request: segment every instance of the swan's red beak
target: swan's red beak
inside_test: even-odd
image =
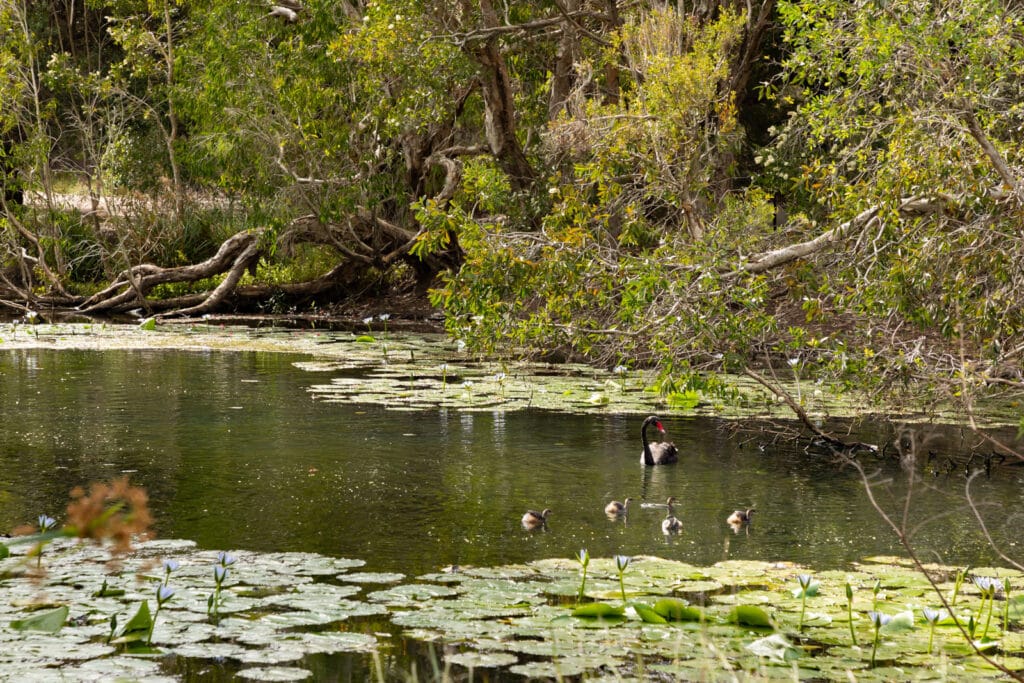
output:
[[[660,422],[660,421],[655,423],[656,428],[657,428],[660,433],[665,433],[665,430],[666,431]]]

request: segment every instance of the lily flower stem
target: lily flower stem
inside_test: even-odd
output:
[[[581,584],[578,597],[578,602],[582,602],[585,592],[585,586],[587,574],[587,568],[585,564],[582,568],[582,575]]]
[[[620,588],[622,599],[625,606],[627,601],[626,598],[626,594],[624,584],[623,572],[619,571],[619,578]]]
[[[950,606],[955,606],[958,596],[960,588],[966,575],[966,571],[962,570],[958,570],[956,574],[953,593],[950,602]]]
[[[982,639],[987,638],[987,634],[991,620],[994,607],[994,591],[989,597],[989,610],[985,625],[983,632]]]
[[[858,645],[854,627],[852,613],[852,603],[848,601],[848,621],[850,632],[852,644],[855,648]]]
[[[798,627],[798,631],[802,631],[806,605],[807,591],[805,587],[801,594],[801,610],[800,614]]]
[[[929,621],[930,628],[928,648],[927,651],[930,656],[933,650],[933,642],[935,625],[934,621]]]
[[[151,621],[147,639],[147,646],[151,644],[154,628],[161,609],[160,605],[158,604]]]
[[[872,648],[871,659],[871,668],[875,668],[876,664],[876,654],[879,641],[879,636],[880,626],[876,624],[874,631],[874,636]]]

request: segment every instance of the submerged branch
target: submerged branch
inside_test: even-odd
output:
[[[805,427],[826,443],[834,450],[848,455],[860,450],[864,450],[876,453],[881,452],[877,445],[860,442],[846,442],[824,431],[811,420],[807,413],[789,393],[759,373],[749,368],[744,368],[744,374],[768,389],[772,394],[780,398],[790,408]]]

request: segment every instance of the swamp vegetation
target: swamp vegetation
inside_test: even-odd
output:
[[[34,526],[46,547],[12,541],[2,584],[39,600],[0,603],[10,619],[0,638],[22,643],[3,664],[27,671],[35,651],[53,672],[74,659],[76,677],[214,677],[217,661],[272,681],[324,675],[325,652],[369,652],[350,677],[394,678],[381,632],[445,644],[431,662],[466,675],[708,679],[725,670],[761,678],[855,674],[860,679],[941,676],[1020,677],[1019,566],[1012,537],[991,526],[1014,527],[1016,500],[977,489],[991,477],[1016,487],[1024,419],[1024,243],[1020,229],[1024,199],[1024,13],[1009,0],[715,2],[324,0],[236,3],[219,0],[8,0],[0,6],[0,305],[16,322],[0,334],[14,374],[0,379],[33,387],[45,362],[70,370],[45,392],[96,408],[64,432],[26,411],[28,431],[11,430],[10,481],[20,481],[15,450],[53,458],[48,476],[0,500],[11,527],[28,521],[27,500],[50,507]],[[344,328],[338,335],[250,331],[246,349],[300,351],[306,401],[361,425],[383,412],[466,439],[487,420],[500,454],[471,469],[455,461],[423,491],[469,491],[461,512],[483,520],[480,500],[525,504],[522,482],[544,485],[544,499],[563,501],[549,533],[527,535],[533,551],[442,576],[438,567],[371,567],[364,594],[345,564],[380,559],[331,547],[231,550],[231,566],[216,551],[237,547],[230,534],[141,546],[108,570],[102,550],[66,544],[86,530],[52,506],[72,488],[137,472],[155,502],[175,500],[156,473],[225,464],[269,446],[288,452],[289,483],[317,479],[322,467],[244,418],[256,405],[210,386],[237,388],[232,373],[192,383],[161,374],[180,398],[148,424],[111,424],[101,408],[134,391],[76,384],[86,362],[33,355],[38,348],[232,349],[239,344],[207,326],[237,314]],[[612,527],[623,536],[571,537],[574,499],[551,464],[571,457],[591,498],[708,499],[676,469],[643,474],[641,493],[630,490],[610,454],[627,449],[621,421],[656,411],[707,461],[729,430],[703,416],[771,418],[742,441],[756,454],[731,460],[746,485],[774,469],[759,458],[799,450],[779,498],[799,498],[816,472],[868,505],[891,552],[865,552],[828,567],[818,558],[758,557],[739,565],[734,557],[649,559],[608,539],[641,546],[635,527]],[[593,415],[603,436],[579,440],[604,458],[599,469],[561,435],[534,450],[549,460],[546,479],[494,465],[518,453],[507,438],[508,414],[527,414],[522,428],[549,435],[542,414]],[[935,519],[967,519],[972,550],[952,561],[919,559]],[[370,458],[352,498],[425,466],[422,461]],[[160,526],[206,515],[246,477],[191,498]],[[678,551],[731,511],[697,509],[702,526],[659,541]],[[248,439],[197,452],[233,426],[246,425]],[[126,657],[142,635],[170,658]],[[412,317],[446,336],[401,337]],[[935,495],[955,502],[915,517],[916,501]],[[364,440],[371,453],[393,429],[376,421]],[[593,552],[589,587],[574,586],[581,562]],[[982,554],[1004,569],[962,571]],[[301,513],[259,520],[295,530]],[[200,404],[218,419],[187,430]],[[456,437],[436,452],[476,455]],[[398,511],[405,521],[425,513],[422,500]],[[144,321],[137,327],[105,324],[124,315]],[[374,527],[380,544],[404,534]],[[764,500],[717,503],[757,507],[766,520]]]
[[[860,392],[860,401],[902,401],[910,410],[953,404],[968,421],[985,395],[1009,405],[1021,399],[1022,309],[1020,118],[1024,34],[1019,6],[1002,0],[875,3],[773,0],[697,4],[603,0],[430,3],[417,0],[257,3],[151,1],[14,2],[0,6],[1,301],[16,314],[68,309],[94,316],[128,312],[167,318],[225,312],[344,312],[353,296],[408,286],[443,314],[448,332],[474,349],[655,370],[658,391],[730,395],[723,376],[797,364],[801,377]]]
[[[1022,571],[1009,567],[1018,541],[1012,508],[1020,490],[1019,471],[1004,461],[981,468],[987,442],[958,424],[842,419],[850,405],[817,396],[808,409],[828,430],[888,446],[842,468],[826,443],[808,449],[793,421],[756,422],[752,416],[788,409],[761,384],[748,383],[743,421],[707,417],[740,412],[713,402],[663,398],[645,389],[653,377],[564,364],[529,364],[480,358],[440,335],[252,329],[40,324],[5,327],[1,392],[11,425],[0,440],[0,521],[31,533],[5,540],[12,555],[1,561],[0,638],[11,644],[0,660],[5,674],[84,680],[121,676],[159,680],[601,680],[832,679],[852,673],[861,681],[899,678],[1002,679],[1021,670]],[[676,467],[639,467],[638,423],[654,405],[683,455]],[[165,540],[140,541],[119,557],[87,540],[140,532],[147,523]],[[666,510],[645,506],[677,494],[684,529],[666,537],[658,525]],[[547,503],[555,510],[547,528],[527,532],[517,522],[525,506]],[[602,508],[609,496],[635,498],[626,518],[609,519]],[[63,513],[68,487],[86,475],[115,482],[81,491]],[[734,507],[756,506],[754,521],[733,530],[723,520]],[[1011,439],[1017,427],[1004,421],[986,433]],[[911,441],[935,457],[907,462]],[[894,534],[878,514],[907,515]],[[149,492],[145,498],[118,479],[125,473]],[[900,532],[924,563],[908,559]]]

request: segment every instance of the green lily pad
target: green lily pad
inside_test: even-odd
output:
[[[661,598],[655,604],[653,608],[655,612],[668,621],[700,621],[703,617],[703,612],[698,608],[690,606],[684,601],[677,598]]]
[[[773,628],[774,626],[770,616],[763,608],[752,605],[738,605],[729,612],[727,617],[727,621],[747,626]]]
[[[668,620],[652,607],[639,603],[632,603],[630,606],[635,610],[637,614],[643,622],[648,623],[667,624]]]
[[[796,647],[782,634],[775,633],[745,645],[746,649],[760,657],[764,657],[776,663],[786,664],[800,657],[802,653],[800,649]]]
[[[588,603],[577,607],[572,611],[572,616],[583,618],[598,618],[621,617],[624,613],[624,607],[612,605],[605,603]]]
[[[381,602],[394,607],[418,605],[424,601],[434,598],[452,596],[458,594],[459,590],[446,585],[424,584],[408,584],[375,592],[368,595],[369,599],[377,602]]]
[[[15,630],[26,631],[40,631],[48,633],[56,633],[63,627],[67,620],[69,609],[67,606],[62,606],[55,609],[31,616],[23,619],[12,621],[9,626]]]
[[[405,575],[400,573],[386,572],[363,572],[359,573],[342,574],[335,577],[343,582],[381,584],[396,583],[404,579]]]
[[[519,658],[513,654],[501,652],[483,652],[467,651],[445,655],[445,662],[452,664],[459,665],[470,669],[506,667],[518,663]]]

